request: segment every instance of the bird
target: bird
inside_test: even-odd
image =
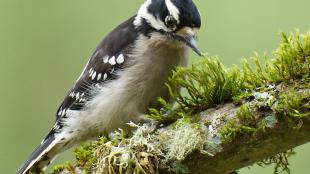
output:
[[[101,132],[108,131],[113,131],[131,121],[137,121],[141,120],[141,116],[148,112],[148,108],[161,108],[158,99],[160,97],[168,101],[170,97],[166,84],[174,69],[179,66],[186,66],[190,50],[193,50],[197,55],[202,56],[197,44],[197,35],[201,26],[201,16],[195,3],[191,0],[145,0],[139,8],[137,13],[124,22],[119,25],[110,32],[97,47],[91,56],[84,69],[73,86],[69,91],[60,105],[56,113],[56,120],[54,125],[50,131],[40,144],[33,152],[22,166],[17,170],[17,174],[22,174],[31,173],[35,174],[44,171],[54,158],[60,153],[83,142],[98,137]]]

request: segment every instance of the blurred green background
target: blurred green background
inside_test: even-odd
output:
[[[72,86],[97,44],[111,29],[135,13],[143,0],[54,0],[50,1],[34,0],[0,0],[0,108],[0,174],[13,174],[31,152],[39,143],[53,125],[55,112],[67,91]],[[195,0],[200,10],[203,21],[199,42],[201,49],[211,55],[218,55],[223,63],[228,66],[240,63],[241,58],[251,56],[255,50],[261,55],[266,52],[270,53],[277,47],[280,40],[279,32],[283,31],[287,33],[297,28],[304,32],[310,29],[310,0],[304,0],[225,0]],[[290,158],[292,174],[309,174],[310,143],[297,148],[297,156]],[[242,169],[240,174],[250,174],[272,173],[272,167],[264,168],[255,166],[250,169]],[[72,158],[71,153],[67,152],[58,159],[56,163]]]

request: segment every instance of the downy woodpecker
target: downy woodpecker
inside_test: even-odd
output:
[[[169,92],[165,85],[172,70],[177,66],[186,66],[188,55],[188,48],[192,49],[199,55],[201,55],[196,43],[196,36],[201,24],[200,14],[192,0],[146,0],[141,6],[137,14],[118,26],[110,33],[105,38],[97,47],[72,89],[68,93],[58,110],[54,126],[46,137],[17,172],[17,174],[34,173],[39,173],[45,169],[56,155],[77,144],[96,137],[104,131],[111,131],[123,126],[130,121],[137,121],[139,117],[147,112],[149,107],[158,108],[157,98],[161,97],[169,101]]]

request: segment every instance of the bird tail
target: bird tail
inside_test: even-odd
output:
[[[50,133],[34,151],[30,156],[28,159],[21,167],[17,172],[17,174],[30,174],[28,173],[36,174],[40,174],[50,163],[56,156],[59,153],[65,149],[62,148],[63,144],[64,143],[60,143],[63,137],[59,134],[56,137],[54,133]]]

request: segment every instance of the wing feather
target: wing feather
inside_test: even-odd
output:
[[[124,68],[126,62],[129,57],[127,56],[130,52],[130,50],[138,36],[138,33],[134,27],[133,23],[135,16],[134,16],[113,30],[99,45],[94,52],[92,56],[86,65],[80,76],[76,82],[73,88],[69,91],[67,95],[58,109],[56,118],[56,122],[68,116],[66,114],[68,110],[82,110],[86,102],[92,98],[92,91],[94,88],[98,88],[105,83],[116,78],[115,72],[119,71],[119,70]]]

